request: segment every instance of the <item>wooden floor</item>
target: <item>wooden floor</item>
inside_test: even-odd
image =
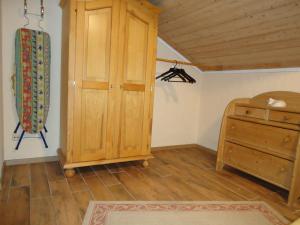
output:
[[[166,150],[153,152],[156,158],[150,161],[150,165],[146,170],[137,163],[126,163],[111,165],[106,167],[102,166],[88,167],[80,169],[76,175],[70,179],[65,178],[58,162],[53,162],[12,166],[5,168],[4,185],[1,195],[0,220],[0,225],[10,225],[14,224],[23,225],[29,224],[36,225],[74,225],[81,224],[85,211],[90,200],[158,200],[198,200],[243,201],[247,200],[254,201],[262,200],[267,202],[290,220],[294,220],[300,216],[300,207],[289,209],[285,204],[287,193],[280,189],[252,177],[233,170],[228,169],[220,173],[215,173],[215,155],[198,149],[179,149],[175,150]]]

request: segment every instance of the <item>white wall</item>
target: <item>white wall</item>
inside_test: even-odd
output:
[[[291,91],[300,92],[300,69],[276,69],[274,70],[263,70],[232,72],[228,71],[224,72],[207,73],[203,73],[202,85],[199,94],[201,96],[200,101],[201,110],[199,115],[198,144],[216,150],[218,142],[220,128],[222,116],[226,106],[232,99],[244,97],[252,97],[258,94],[269,91]],[[284,72],[289,70],[295,72]]]
[[[2,40],[2,33],[3,35],[1,23],[2,21],[2,15],[1,11],[2,7],[2,1],[0,0],[0,188],[1,186],[2,167],[3,164],[4,154],[3,133],[4,129],[3,128],[3,96],[2,79]]]
[[[11,76],[14,72],[14,40],[16,30],[25,24],[25,20],[23,17],[23,0],[5,0],[1,2],[3,5],[1,13],[3,20],[2,19],[3,37],[2,41],[3,51],[3,92],[4,102],[3,106],[4,110],[4,138],[5,160],[14,159],[38,157],[56,155],[56,151],[59,143],[59,137],[60,87],[60,71],[61,27],[61,11],[58,5],[60,0],[52,0],[44,1],[45,7],[45,19],[43,23],[45,30],[50,34],[51,40],[51,102],[47,125],[49,132],[46,137],[49,145],[49,149],[45,150],[40,139],[24,139],[18,152],[14,150],[16,143],[12,138],[13,131],[18,121],[15,105],[15,98],[13,95],[11,88]],[[28,0],[28,10],[31,12],[39,13],[40,0]],[[29,28],[37,29],[37,18],[30,16],[31,19]]]
[[[156,81],[154,105],[153,126],[152,143],[152,147],[174,145],[197,143],[198,116],[199,114],[201,77],[201,71],[195,67],[187,66],[182,66],[188,74],[192,75],[198,82],[195,84],[163,82],[158,80]],[[186,59],[160,39],[158,40],[158,57],[171,59],[184,60]],[[174,66],[174,64],[159,62],[157,64],[157,71],[156,75],[160,75],[162,73],[167,71],[170,67]]]

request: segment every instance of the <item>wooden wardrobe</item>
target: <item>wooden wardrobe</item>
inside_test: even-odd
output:
[[[61,163],[66,171],[66,176],[73,176],[75,172],[74,167],[139,160],[143,160],[143,165],[147,166],[147,159],[152,158],[150,147],[152,123],[153,96],[155,76],[157,29],[157,23],[159,10],[145,0],[62,0],[60,4],[62,8],[63,17],[62,32],[62,62],[61,85],[61,110],[60,147],[58,151]]]

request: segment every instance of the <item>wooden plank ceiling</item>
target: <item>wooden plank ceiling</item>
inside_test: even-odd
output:
[[[162,9],[159,22],[159,36],[195,64],[202,70],[224,70],[247,69],[269,68],[300,67],[300,0],[149,0]]]

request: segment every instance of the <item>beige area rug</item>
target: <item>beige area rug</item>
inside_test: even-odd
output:
[[[83,224],[84,225],[287,225],[289,222],[264,202],[150,202],[110,202],[92,201],[89,205]]]

